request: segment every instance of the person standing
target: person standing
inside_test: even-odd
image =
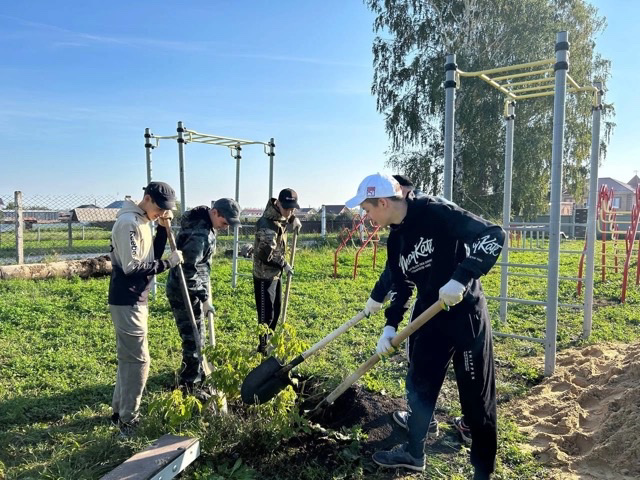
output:
[[[286,188],[279,192],[278,198],[270,198],[263,214],[256,224],[256,229],[253,254],[253,267],[254,293],[259,323],[267,326],[271,332],[275,330],[280,315],[282,286],[281,281],[281,276],[283,272],[287,275],[294,275],[294,269],[285,259],[287,235],[287,224],[291,224],[294,230],[301,228],[301,223],[293,214],[294,210],[299,208],[297,192],[290,188]],[[263,333],[259,339],[258,352],[266,356],[269,335]]]
[[[229,198],[221,198],[214,203],[212,208],[201,206],[186,211],[180,221],[180,231],[176,240],[177,248],[182,252],[184,259],[183,270],[190,301],[198,330],[201,337],[203,332],[203,317],[214,311],[211,296],[211,267],[216,248],[216,230],[240,224],[239,214],[241,209],[237,202]],[[182,342],[182,364],[179,376],[179,385],[189,393],[198,393],[203,399],[207,396],[202,387],[204,376],[197,352],[193,328],[182,294],[179,275],[176,269],[169,273],[166,288],[166,292]]]
[[[495,263],[502,249],[505,234],[502,229],[456,206],[427,198],[419,199],[405,198],[397,181],[388,175],[376,174],[367,177],[360,183],[356,196],[346,202],[347,207],[361,206],[373,220],[384,227],[391,226],[387,246],[394,296],[385,312],[386,322],[376,348],[378,354],[389,354],[393,349],[391,342],[395,335],[397,327],[408,308],[413,289],[417,289],[417,298],[412,317],[416,317],[434,303],[440,301],[450,309],[438,314],[414,333],[411,347],[412,351],[406,384],[410,414],[407,420],[409,442],[395,449],[376,452],[372,459],[380,466],[390,468],[403,467],[422,472],[425,467],[424,445],[429,424],[449,363],[453,360],[463,414],[475,439],[471,446],[471,462],[474,467],[474,480],[488,480],[494,471],[497,446],[497,425],[494,359],[490,320],[479,277],[487,273]]]
[[[109,287],[108,300],[112,321],[115,327],[118,368],[112,403],[112,423],[120,428],[122,435],[132,434],[139,422],[139,411],[141,396],[147,380],[150,363],[147,335],[148,305],[148,295],[153,276],[182,263],[181,251],[172,252],[166,260],[161,259],[167,240],[167,220],[172,218],[172,211],[175,207],[175,192],[166,182],[150,182],[145,189],[143,200],[137,203],[127,199],[118,213],[112,231],[110,256],[112,264],[112,270]],[[154,221],[159,222],[153,239],[150,225]]]

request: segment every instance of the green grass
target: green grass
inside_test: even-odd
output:
[[[149,339],[152,360],[151,373],[141,409],[146,415],[139,435],[129,440],[119,439],[107,422],[116,367],[114,336],[106,302],[108,279],[35,281],[0,281],[0,479],[97,479],[165,432],[198,435],[204,448],[201,457],[182,478],[389,478],[388,473],[372,468],[370,459],[361,457],[357,446],[362,434],[355,429],[335,438],[283,414],[288,400],[259,409],[235,408],[238,402],[231,400],[233,414],[221,417],[203,413],[169,426],[162,409],[150,413],[150,404],[163,405],[174,382],[181,355],[179,336],[162,290],[150,304]],[[352,279],[354,248],[340,254],[337,280],[333,278],[333,248],[325,247],[302,250],[298,253],[287,322],[295,329],[295,338],[309,346],[357,313],[363,306],[384,262],[385,249],[379,249],[378,269],[373,271],[371,249],[364,251],[357,279]],[[547,478],[544,470],[518,446],[523,440],[509,411],[508,399],[524,394],[540,380],[543,370],[542,345],[497,337],[495,345],[498,378],[499,420],[499,447],[497,479]],[[253,351],[256,344],[256,318],[251,277],[240,277],[237,290],[230,289],[231,261],[222,255],[215,258],[213,277],[214,304],[217,309],[216,338],[226,358],[230,378],[259,361]],[[621,274],[611,275],[606,283],[596,282],[596,308],[593,318],[593,335],[587,340],[581,339],[583,312],[561,309],[558,318],[558,350],[603,341],[630,342],[640,338],[640,323],[637,312],[640,295],[637,287],[631,285],[625,306],[618,304]],[[328,391],[371,355],[384,322],[382,313],[358,324],[296,370],[301,374],[317,381]],[[497,302],[489,302],[495,330],[542,338],[547,320],[541,306],[510,305],[507,325],[499,324]],[[466,447],[430,449],[427,478],[468,478],[471,471]],[[365,387],[399,397],[403,395],[406,363],[382,362],[360,381]],[[310,457],[297,462],[297,438],[324,438],[336,454],[332,467]],[[511,277],[509,296],[543,300],[546,296],[546,282],[542,279]],[[448,376],[438,403],[438,415],[454,415],[460,412],[453,375]],[[521,263],[544,263],[545,253],[511,253],[511,261]],[[482,281],[488,295],[498,295],[500,276],[498,267]],[[574,282],[561,282],[560,302],[577,303]],[[576,276],[578,255],[561,259],[560,275]],[[251,273],[251,262],[240,260],[240,273]],[[562,248],[580,249],[580,242],[567,242]],[[421,478],[418,474],[393,478]]]

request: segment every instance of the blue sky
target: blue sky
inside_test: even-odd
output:
[[[261,2],[257,1],[123,2],[119,0],[71,2],[31,0],[5,3],[0,14],[0,124],[1,160],[0,195],[7,197],[19,189],[28,195],[138,195],[146,180],[143,133],[146,126],[158,135],[174,135],[178,119],[188,128],[210,134],[262,141],[276,138],[275,190],[288,186],[297,189],[302,206],[341,203],[354,194],[358,182],[372,171],[383,171],[388,140],[370,90],[372,75],[372,15],[360,1],[329,0]],[[613,77],[607,98],[616,103],[618,124],[602,174],[627,181],[638,167],[640,150],[635,141],[640,94],[629,87],[640,63],[631,23],[640,17],[640,3],[631,0],[594,1],[609,20],[609,29],[598,41],[599,52],[613,60]],[[235,163],[227,148],[190,143],[186,149],[187,205],[192,206],[234,194]],[[268,162],[259,146],[243,150],[240,202],[245,207],[263,206],[267,198]],[[164,141],[154,151],[154,177],[178,186],[178,159],[176,142]]]

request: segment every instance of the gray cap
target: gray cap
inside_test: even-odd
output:
[[[240,210],[240,205],[234,200],[230,198],[222,198],[215,201],[212,208],[216,209],[220,215],[221,215],[226,219],[230,226],[235,226],[241,223],[239,218]]]

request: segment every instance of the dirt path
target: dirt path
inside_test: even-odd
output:
[[[530,446],[541,463],[553,469],[552,478],[570,480],[578,479],[623,480],[640,478],[640,343],[630,345],[604,344],[563,352],[558,355],[555,374],[536,387],[524,398],[514,402],[512,411],[518,425],[531,437]]]

